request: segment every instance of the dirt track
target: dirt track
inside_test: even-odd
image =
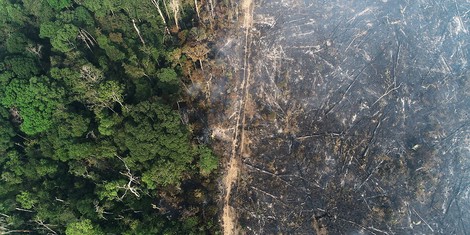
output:
[[[245,41],[243,64],[244,72],[239,86],[242,91],[241,96],[239,99],[237,114],[234,130],[234,134],[232,142],[230,159],[223,180],[223,186],[225,189],[225,193],[223,205],[222,224],[224,234],[238,234],[239,232],[237,221],[238,216],[235,209],[230,204],[233,184],[237,182],[240,170],[240,162],[241,158],[240,154],[244,154],[246,142],[245,135],[245,127],[246,117],[245,113],[247,101],[249,98],[248,92],[250,84],[250,66],[248,62],[249,58],[251,41],[250,43],[250,30],[252,26],[253,3],[252,0],[243,0],[241,7],[243,14],[243,22]]]

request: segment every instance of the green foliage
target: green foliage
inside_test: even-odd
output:
[[[32,76],[39,75],[40,71],[34,59],[26,57],[11,57],[6,59],[5,58],[4,64],[5,62],[5,67],[9,70],[13,72],[16,77],[24,79],[28,79]]]
[[[86,73],[90,76],[85,76],[85,74],[80,74],[80,72],[75,71],[69,68],[65,68],[61,69],[57,68],[50,69],[51,77],[65,84],[65,87],[69,95],[69,99],[74,100],[85,102],[86,98],[86,94],[91,90],[93,90],[95,83],[83,78],[90,77],[95,77],[100,80],[103,76],[101,70],[96,73]],[[89,67],[83,66],[87,69]]]
[[[125,87],[116,80],[103,81],[104,73],[95,67],[87,64],[82,66],[79,73],[67,68],[63,69],[53,68],[51,71],[51,76],[59,80],[63,81],[75,100],[82,102],[94,108],[98,111],[104,108],[113,109],[115,104],[123,104],[124,100],[124,96],[123,95]]]
[[[178,78],[177,74],[174,70],[174,69],[169,68],[165,68],[160,70],[157,74],[157,76],[159,81],[158,85],[162,92],[166,94],[172,94],[176,93],[179,89],[180,84],[178,83],[180,82]]]
[[[20,4],[13,4],[9,2],[11,1],[5,0],[1,0],[0,3],[0,10],[3,14],[2,20],[13,23],[18,25],[22,25],[28,20],[26,16],[24,15],[23,10]]]
[[[158,163],[153,165],[151,169],[143,173],[142,181],[146,184],[149,189],[153,189],[157,188],[160,184],[161,186],[174,185],[180,182],[183,176],[183,173],[187,170],[187,166],[170,161],[159,161]]]
[[[72,2],[71,0],[47,0],[47,2],[52,8],[56,10],[60,10],[62,9],[70,6]]]
[[[11,34],[7,39],[6,44],[7,51],[10,53],[24,53],[28,42],[28,40],[23,34],[19,33],[13,33],[15,34]]]
[[[56,11],[52,8],[50,6],[46,1],[47,0],[22,0],[23,5],[25,12],[26,12],[30,15],[34,16],[37,20],[37,22],[46,22],[50,20],[54,17],[54,12]]]
[[[8,120],[6,119],[9,115],[8,111],[2,107],[0,107],[0,156],[2,156],[9,148],[13,147],[13,143],[11,139],[15,134],[15,133],[12,126]]]
[[[34,205],[38,203],[38,200],[34,198],[32,194],[28,192],[24,191],[22,192],[16,196],[16,201],[20,204],[22,208],[27,209],[31,209],[35,206]]]
[[[168,34],[151,1],[75,0],[0,0],[0,75],[0,212],[7,216],[8,228],[32,231],[35,235],[51,233],[40,224],[48,225],[58,234],[194,234],[211,233],[202,221],[204,210],[186,216],[187,212],[205,206],[185,195],[186,190],[171,186],[184,186],[184,180],[207,181],[207,177],[217,168],[217,161],[208,148],[198,146],[193,142],[187,126],[183,125],[174,100],[182,98],[180,92],[183,62],[172,64],[169,51],[182,51],[175,32]],[[133,19],[146,43],[143,47],[133,23]],[[180,21],[180,26],[192,28],[192,19],[186,22]],[[164,211],[172,211],[172,220],[168,219]],[[194,28],[194,37],[205,31]],[[169,19],[170,26],[175,22]]]
[[[218,168],[218,160],[216,156],[214,155],[210,149],[204,146],[202,146],[198,148],[199,155],[200,153],[198,165],[200,170],[200,172],[203,176],[207,176],[211,173]]]
[[[85,219],[80,221],[74,222],[68,224],[67,227],[65,234],[68,235],[99,235],[104,234],[97,226],[92,224],[92,223],[89,219]]]
[[[53,48],[61,52],[66,53],[71,51],[76,46],[75,42],[78,35],[78,28],[71,24],[62,24],[58,22],[47,22],[40,25],[40,32],[39,36],[43,38],[50,38],[50,42]]]
[[[80,137],[85,135],[89,127],[91,121],[90,118],[71,112],[67,112],[61,111],[63,112],[56,112],[54,116],[54,122],[55,120],[57,130],[59,135],[63,137]]]
[[[81,1],[77,1],[77,2],[85,7],[91,11],[97,13],[102,9],[103,5],[103,0],[79,0]]]
[[[57,31],[60,27],[60,25],[59,23],[51,22],[46,22],[40,25],[40,32],[39,36],[42,38],[49,38],[54,37]]]
[[[94,20],[92,16],[88,10],[84,7],[80,6],[74,9],[74,16],[75,20],[74,20],[77,24],[78,25],[88,26],[93,26],[94,24]]]
[[[139,67],[127,64],[123,64],[123,66],[127,75],[133,78],[140,78],[145,76],[146,75],[144,69]]]
[[[21,126],[21,130],[29,135],[34,135],[49,129],[52,125],[52,114],[57,109],[63,98],[64,94],[63,90],[47,77],[43,76],[39,77],[33,77],[27,81],[15,79],[11,81],[5,89],[5,93],[1,98],[0,103],[7,108],[18,108],[20,117],[24,120]]]
[[[92,103],[94,103],[104,107],[111,107],[113,103],[117,102],[118,103],[122,104],[123,102],[123,96],[124,88],[119,82],[115,81],[107,81],[99,85],[97,95],[92,99],[97,99],[92,101]]]
[[[112,114],[108,114],[108,112],[104,110],[97,112],[97,117],[99,121],[98,130],[100,134],[107,136],[109,136],[113,135],[115,131],[117,126],[122,122],[123,118],[119,116],[114,113]]]
[[[184,172],[189,170],[190,164],[194,158],[193,148],[189,142],[187,130],[180,123],[180,118],[177,112],[162,104],[146,102],[142,102],[131,108],[128,114],[129,121],[125,123],[124,129],[118,132],[115,139],[123,151],[129,151],[131,159],[135,162],[154,162],[149,170],[143,173],[143,180],[149,189],[154,189],[159,185],[177,184],[182,178]]]
[[[119,61],[124,59],[125,58],[125,54],[110,43],[108,38],[106,36],[102,35],[97,38],[98,45],[103,49],[104,49],[107,55],[111,60],[115,61]]]
[[[98,187],[98,189],[97,194],[100,200],[107,199],[114,200],[118,199],[118,192],[122,189],[122,185],[125,185],[126,182],[118,182],[114,181],[112,182],[106,182]]]
[[[187,163],[192,161],[191,147],[188,140],[188,133],[185,127],[180,124],[180,118],[178,113],[167,106],[156,102],[142,102],[137,105],[132,107],[127,115],[130,120],[124,125],[124,129],[116,136],[116,142],[123,143],[121,146],[129,150],[132,157],[137,161],[143,162],[152,159],[156,157],[163,158],[183,163]]]
[[[37,175],[41,177],[49,175],[52,176],[58,171],[58,166],[54,161],[47,159],[40,159],[37,165],[36,166],[36,171]]]
[[[71,11],[61,11],[61,12],[57,14],[56,22],[57,21],[58,21],[64,24],[73,24],[75,19],[75,14]]]
[[[0,94],[3,93],[5,88],[9,83],[15,76],[12,71],[5,71],[7,72],[0,73]]]
[[[151,80],[147,78],[142,78],[140,79],[135,79],[131,81],[135,84],[135,89],[134,94],[135,92],[134,99],[139,102],[146,100],[150,97],[152,96],[153,89],[152,85],[153,85]]]
[[[60,51],[65,53],[71,51],[75,46],[74,42],[78,34],[78,28],[75,26],[70,24],[66,24],[57,31],[55,35],[51,38],[51,45],[56,49]]]

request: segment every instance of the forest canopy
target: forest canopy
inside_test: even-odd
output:
[[[196,15],[200,10],[194,1],[168,0],[157,1],[73,0],[0,0],[0,171],[0,233],[79,234],[204,234],[217,232],[216,219],[217,208],[208,194],[214,191],[214,173],[218,165],[218,160],[207,146],[196,138],[195,129],[179,105],[189,106],[182,87],[193,70],[201,70],[209,52],[207,37],[201,37],[206,29]]]

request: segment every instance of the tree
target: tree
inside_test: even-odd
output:
[[[2,160],[2,167],[3,167],[1,175],[1,181],[7,184],[10,188],[14,185],[18,185],[21,184],[26,177],[25,171],[28,170],[23,168],[24,164],[20,159],[20,156],[18,152],[13,150],[14,151],[9,151],[5,154],[1,160]]]
[[[31,209],[35,206],[34,205],[38,203],[38,200],[34,198],[34,196],[30,193],[26,191],[23,191],[15,197],[17,201],[21,206],[22,208],[27,209]]]
[[[68,235],[99,235],[104,234],[98,226],[92,224],[91,220],[87,219],[86,219],[74,222],[68,224],[65,233]]]
[[[6,43],[6,47],[8,52],[11,53],[24,53],[28,43],[28,40],[23,34],[19,33],[13,33],[7,38]]]
[[[185,46],[183,49],[183,53],[187,55],[193,62],[199,61],[201,68],[202,70],[203,68],[203,63],[201,63],[207,59],[207,56],[210,51],[206,44],[198,44],[194,46]]]
[[[24,12],[28,15],[34,16],[35,20],[35,22],[34,26],[37,27],[37,23],[47,22],[51,20],[51,19],[55,17],[55,10],[52,8],[50,6],[45,0],[21,0],[22,4],[24,8]]]
[[[174,69],[168,68],[162,68],[157,74],[158,82],[158,86],[164,94],[175,94],[179,90],[180,82],[178,78],[178,76]]]
[[[5,0],[0,0],[0,11],[4,14],[1,18],[2,21],[11,22],[16,24],[17,25],[24,25],[27,20],[28,20],[24,13],[24,12],[20,4],[13,4],[9,2],[11,1]]]
[[[84,136],[87,132],[89,128],[91,122],[90,118],[70,111],[62,110],[61,111],[55,112],[53,118],[55,125],[59,135],[63,138],[67,137],[71,138]]]
[[[158,102],[151,102],[145,101],[129,108],[129,112],[126,115],[127,121],[122,130],[116,132],[115,141],[121,149],[121,151],[129,151],[131,161],[135,163],[152,162],[151,166],[143,175],[142,181],[146,184],[148,188],[154,188],[159,185],[177,184],[182,178],[183,172],[188,171],[195,156],[193,148],[189,141],[188,131],[181,123],[179,113],[164,105]]]
[[[0,0],[0,47],[0,232],[46,234],[196,234],[201,216],[213,216],[193,208],[203,206],[183,195],[185,191],[183,180],[200,177],[207,175],[216,167],[216,159],[192,142],[190,134],[173,102],[175,97],[180,98],[180,70],[187,54],[182,56],[182,43],[170,30],[164,22],[175,25],[173,32],[180,27],[186,32],[197,22],[189,18],[193,13],[192,1],[168,0],[151,1],[77,0]],[[168,51],[179,51],[178,63],[172,64]],[[205,40],[201,31],[193,29],[200,40]],[[164,211],[174,211],[170,221]],[[194,69],[194,63],[188,61],[188,68]],[[182,185],[181,190],[167,186]],[[154,3],[158,4],[159,14],[155,10]]]
[[[59,81],[63,82],[68,95],[68,99],[78,101],[86,104],[87,97],[87,93],[91,91],[93,92],[95,88],[104,77],[103,72],[91,65],[86,64],[82,66],[78,71],[72,68],[52,68],[50,71],[51,77]]]
[[[13,141],[12,143],[11,139],[15,134],[13,128],[7,118],[9,115],[8,111],[6,110],[2,107],[0,107],[0,156],[4,154],[7,150],[13,146]]]
[[[121,191],[122,190],[121,185],[125,185],[125,181],[121,180],[122,181],[103,182],[105,183],[99,185],[96,192],[100,200],[106,199],[109,200],[117,200],[120,198],[119,191]]]
[[[75,26],[71,24],[62,24],[59,22],[47,22],[40,25],[40,37],[45,38],[50,38],[50,42],[53,48],[61,52],[66,53],[71,51],[75,46],[75,41],[79,33],[79,29]]]
[[[76,8],[75,9],[73,13],[74,13],[74,22],[76,22],[76,25],[80,27],[87,27],[94,26],[95,23],[93,17],[90,13],[85,7],[80,6]]]
[[[178,0],[170,0],[170,1],[169,5],[171,10],[173,14],[173,18],[175,23],[176,29],[178,31],[180,27],[179,26],[180,10],[181,2]],[[164,1],[166,0],[162,0]]]
[[[116,81],[107,81],[105,82],[100,84],[98,88],[98,92],[97,93],[90,96],[90,100],[92,104],[100,108],[108,108],[112,110],[112,107],[114,103],[118,103],[121,107],[124,107],[124,101],[123,94],[124,90],[123,86]]]
[[[14,75],[18,78],[24,79],[28,79],[33,76],[38,75],[39,75],[40,71],[34,59],[27,57],[20,57],[14,56],[16,57],[9,57],[5,59],[4,63],[7,70],[12,71]]]
[[[62,9],[70,6],[72,2],[71,0],[47,0],[48,4],[53,8],[56,10],[60,10]]]
[[[163,186],[174,185],[179,184],[181,180],[184,172],[188,170],[188,166],[182,164],[178,164],[177,162],[161,160],[153,164],[151,168],[143,173],[142,180],[146,184],[148,189],[154,189],[158,186]]]
[[[5,89],[5,93],[0,98],[0,102],[6,109],[15,108],[19,109],[19,114],[23,122],[20,127],[22,131],[29,135],[34,135],[44,131],[50,128],[52,124],[52,116],[63,100],[64,92],[62,88],[45,76],[38,77],[33,77],[28,81],[17,79],[12,80]]]
[[[204,146],[202,146],[198,148],[199,156],[199,160],[198,164],[200,171],[200,172],[203,176],[207,176],[211,173],[218,168],[218,160],[215,155],[214,155],[210,149]]]
[[[51,71],[51,76],[59,80],[63,80],[70,91],[68,91],[74,95],[74,99],[88,105],[97,111],[97,112],[104,108],[106,108],[114,111],[113,108],[116,103],[124,108],[124,86],[118,82],[113,80],[103,81],[104,77],[103,72],[94,66],[89,64],[81,66],[80,72],[67,68],[62,69],[54,68]]]
[[[109,59],[110,59],[113,61],[117,61],[122,60],[124,59],[126,55],[112,44],[106,36],[102,35],[101,35],[99,36],[98,36],[96,40],[97,40],[99,46],[103,49],[104,49]]]
[[[118,125],[122,123],[123,118],[115,113],[111,114],[110,114],[105,110],[101,110],[96,112],[96,116],[99,122],[98,129],[99,133],[105,136],[110,136],[114,134]]]
[[[82,5],[92,12],[93,12],[97,14],[102,15],[105,13],[100,11],[103,7],[103,0],[80,0],[75,2],[79,3],[78,4]]]

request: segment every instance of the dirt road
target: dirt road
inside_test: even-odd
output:
[[[229,204],[230,202],[233,184],[236,183],[239,176],[240,168],[240,154],[245,153],[245,121],[246,123],[245,113],[246,105],[249,98],[248,92],[250,83],[250,66],[248,62],[250,49],[250,31],[253,22],[252,18],[253,10],[253,4],[252,0],[243,0],[241,7],[243,15],[243,22],[245,41],[243,65],[244,69],[243,76],[241,80],[240,88],[242,91],[241,97],[239,97],[238,107],[231,150],[231,155],[227,169],[226,175],[224,176],[223,183],[225,190],[224,202],[222,220],[223,230],[224,234],[238,234],[239,232],[236,221],[237,219],[237,214],[235,209]]]

